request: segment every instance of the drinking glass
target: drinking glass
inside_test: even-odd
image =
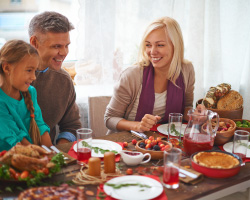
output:
[[[234,134],[233,146],[233,150],[232,152],[242,158],[246,158],[247,151],[249,138],[249,133],[248,131],[240,130],[236,130]]]
[[[180,142],[181,140],[181,131],[183,116],[181,113],[171,113],[169,114],[168,127],[168,140],[170,141],[176,139],[176,136]]]
[[[182,151],[178,148],[172,148],[172,149],[168,151],[164,151],[164,164],[163,181],[163,185],[167,188],[171,189],[175,189],[179,187],[179,170],[181,161]]]
[[[92,129],[86,128],[81,128],[76,131],[77,135],[77,163],[81,165],[83,165],[89,161],[87,160],[91,157],[92,143]]]

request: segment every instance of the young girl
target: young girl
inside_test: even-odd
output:
[[[4,45],[0,51],[0,122],[0,151],[4,150],[8,150],[19,142],[24,145],[30,144],[31,143],[39,145],[43,144],[49,147],[52,145],[49,133],[50,130],[47,124],[43,121],[41,110],[37,102],[37,96],[35,88],[30,85],[36,78],[35,72],[39,64],[39,56],[35,48],[34,48],[29,44],[21,40],[10,40]]]

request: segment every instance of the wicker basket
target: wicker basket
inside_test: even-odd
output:
[[[219,117],[221,118],[236,119],[242,119],[243,113],[243,106],[242,108],[234,110],[222,110],[209,108],[209,110],[213,111],[214,112],[218,113]],[[196,103],[196,107],[197,105],[202,103],[202,99],[199,99]]]

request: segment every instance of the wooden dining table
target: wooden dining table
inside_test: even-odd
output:
[[[207,200],[220,198],[228,195],[238,191],[249,189],[250,185],[250,163],[246,163],[245,165],[241,167],[240,172],[236,175],[232,177],[222,179],[218,179],[210,178],[204,176],[203,180],[193,185],[184,183],[180,181],[179,188],[177,189],[170,189],[164,188],[165,192],[167,196],[168,200],[200,199]],[[54,175],[52,178],[44,180],[49,184],[56,181],[65,182],[71,181],[73,177],[72,176],[68,176],[70,173],[79,172],[80,166],[76,162],[75,160],[63,167],[60,173]],[[102,139],[109,140],[115,142],[128,142],[128,146],[127,149],[131,150],[135,150],[135,146],[130,142],[134,139],[140,140],[136,138],[129,132],[124,131],[96,138],[94,139]],[[11,192],[5,190],[6,186],[10,185],[15,183],[1,181],[0,190],[0,200],[4,198],[8,199],[8,200],[16,198],[20,192],[19,190],[15,190]],[[92,191],[92,195],[86,195],[87,199],[93,200],[96,199],[98,185],[85,185],[85,191]],[[63,144],[57,145],[57,148],[63,152],[67,153],[70,149],[74,143],[67,143]],[[146,167],[155,166],[159,166],[163,164],[163,162],[156,160],[151,160],[151,161],[140,166]],[[122,173],[125,174],[127,169],[130,168],[134,169],[135,174],[137,166],[133,167],[124,165],[126,164],[121,160],[119,164],[120,164]],[[181,164],[183,166],[191,166],[191,161],[189,157],[183,157]],[[149,132],[144,133],[148,136],[152,135],[155,137],[163,137],[162,135],[156,132],[149,131]],[[159,177],[162,182],[162,173]],[[214,148],[217,149],[216,145]]]

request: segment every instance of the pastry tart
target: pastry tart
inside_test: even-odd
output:
[[[209,168],[226,169],[230,169],[240,165],[240,163],[238,159],[228,154],[217,152],[200,152],[193,157],[194,162],[202,166],[204,166]]]
[[[81,200],[85,200],[86,198],[85,199],[84,189],[79,187],[75,188],[70,187],[66,186],[45,186],[43,187],[37,187],[28,189],[20,193],[18,197],[18,200],[33,200],[44,199],[49,200],[64,199]]]

